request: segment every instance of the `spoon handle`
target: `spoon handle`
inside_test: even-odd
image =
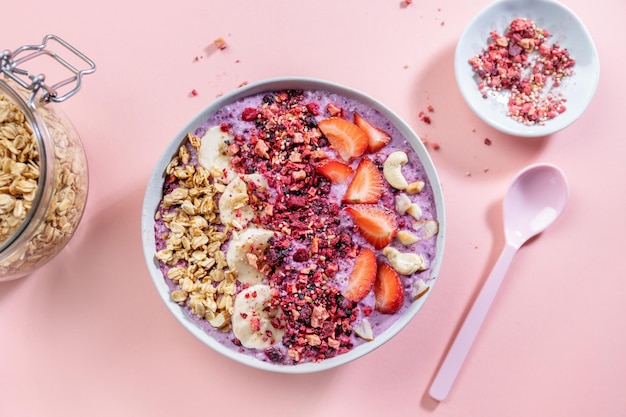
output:
[[[464,321],[437,374],[430,388],[429,393],[431,397],[439,401],[445,399],[453,383],[477,334],[498,290],[508,268],[518,248],[507,243],[482,288]]]

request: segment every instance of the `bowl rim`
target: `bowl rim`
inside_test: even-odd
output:
[[[387,342],[409,323],[421,308],[431,293],[438,278],[444,253],[446,229],[445,209],[441,184],[433,162],[420,138],[405,121],[384,104],[363,92],[334,82],[308,77],[277,77],[257,81],[236,89],[219,97],[210,103],[188,122],[169,143],[159,159],[150,177],[145,193],[142,208],[141,228],[144,256],[151,279],[161,299],[168,309],[181,324],[200,341],[219,353],[239,363],[258,369],[282,373],[298,374],[316,372],[333,368],[352,361],[378,348]],[[214,339],[187,316],[179,305],[171,301],[169,288],[155,258],[154,225],[154,216],[161,198],[165,169],[177,151],[188,132],[193,132],[214,113],[221,108],[242,98],[267,91],[277,91],[287,89],[318,90],[334,93],[352,98],[376,109],[391,122],[410,143],[420,159],[432,187],[439,228],[436,244],[437,251],[430,267],[431,278],[429,282],[430,290],[419,299],[413,302],[402,316],[373,341],[362,344],[343,354],[318,362],[293,365],[279,365],[264,361],[236,351]]]
[[[576,121],[584,112],[591,102],[599,84],[600,68],[599,55],[591,34],[583,22],[572,9],[555,0],[495,0],[476,13],[466,26],[460,36],[455,49],[454,60],[454,69],[457,85],[466,103],[479,118],[494,129],[513,136],[526,138],[547,136],[564,129]],[[511,8],[530,15],[539,6],[550,8],[568,17],[571,23],[587,42],[590,73],[593,77],[585,77],[584,82],[586,86],[585,93],[581,95],[585,103],[576,109],[567,108],[567,116],[561,115],[548,121],[543,125],[534,125],[528,126],[508,118],[504,113],[502,117],[490,117],[491,112],[482,111],[477,98],[480,94],[475,83],[467,80],[469,66],[467,62],[471,56],[466,56],[464,49],[471,35],[476,30],[479,21],[497,10]],[[487,38],[484,42],[486,46]]]

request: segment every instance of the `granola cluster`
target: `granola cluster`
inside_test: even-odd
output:
[[[236,292],[236,273],[228,269],[222,246],[229,236],[229,230],[221,230],[216,196],[224,191],[225,185],[212,180],[208,170],[191,162],[191,150],[197,151],[200,145],[200,138],[189,133],[186,141],[179,149],[178,153],[167,167],[164,197],[156,218],[165,224],[167,231],[160,238],[164,242],[157,253],[157,258],[168,266],[166,274],[178,288],[171,293],[172,300],[182,305],[187,305],[195,316],[205,319],[214,327],[226,331],[231,330],[230,317],[233,311],[233,298]]]

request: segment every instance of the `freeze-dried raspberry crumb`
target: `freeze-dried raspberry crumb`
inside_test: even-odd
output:
[[[241,117],[243,121],[251,121],[255,120],[260,113],[259,109],[248,107],[243,109]]]
[[[301,248],[297,250],[296,251],[293,256],[294,261],[299,262],[306,262],[309,258],[309,256],[307,250]]]
[[[264,352],[267,358],[271,361],[276,363],[280,363],[283,359],[283,354],[280,349],[274,346],[270,346],[264,350]]]
[[[217,49],[223,50],[227,48],[226,42],[223,37],[218,37],[220,38],[215,39],[213,43]]]
[[[492,142],[489,138],[485,138],[484,141],[485,144],[487,145],[491,145],[492,143]]]
[[[332,103],[330,103],[327,105],[327,109],[331,116],[336,117],[342,117],[343,113],[343,110],[339,107]]]
[[[316,103],[312,102],[305,104],[306,109],[313,115],[319,115],[320,113],[319,105]]]

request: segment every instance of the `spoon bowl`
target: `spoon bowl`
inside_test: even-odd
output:
[[[489,309],[516,251],[529,239],[543,231],[557,219],[564,210],[569,194],[568,184],[565,176],[559,168],[552,164],[538,163],[529,166],[519,172],[513,180],[504,198],[503,205],[503,213],[506,242],[502,252],[463,323],[430,388],[429,393],[432,398],[440,401],[446,398]]]
[[[530,238],[543,231],[557,218],[564,209],[569,194],[567,182],[564,174],[556,165],[543,163],[529,166],[517,174],[508,190],[503,203],[503,211],[506,241],[514,246],[519,247]]]

